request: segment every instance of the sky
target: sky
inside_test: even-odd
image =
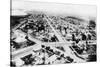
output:
[[[97,9],[97,7],[92,5],[78,5],[70,4],[64,3],[66,4],[56,3],[40,2],[32,1],[28,1],[16,0],[12,0],[12,6],[11,11],[12,9],[12,15],[25,15],[27,11],[33,10],[38,11],[46,12],[50,14],[57,14],[61,15],[59,14],[66,15],[74,15],[85,16],[96,17]]]

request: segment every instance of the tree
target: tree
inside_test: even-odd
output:
[[[94,20],[90,20],[89,23],[89,29],[95,29],[96,25],[96,22]]]

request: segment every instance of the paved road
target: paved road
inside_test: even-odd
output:
[[[60,42],[64,42],[63,37],[62,39],[61,34],[60,36],[51,24],[51,22],[53,22],[50,18],[49,20],[47,16],[45,16],[46,18],[45,19],[47,20],[47,24],[48,23],[55,34],[56,37],[57,35],[57,37]]]

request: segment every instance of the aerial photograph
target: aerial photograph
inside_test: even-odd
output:
[[[97,48],[97,43],[96,22],[96,14],[97,10],[96,6],[92,5],[72,4],[55,3],[31,1],[17,0],[12,0],[11,5],[12,3],[10,10],[11,11],[10,18],[10,66],[13,67],[28,67],[38,65],[47,65],[60,64],[77,63],[96,62],[97,60],[97,52],[96,54]]]

